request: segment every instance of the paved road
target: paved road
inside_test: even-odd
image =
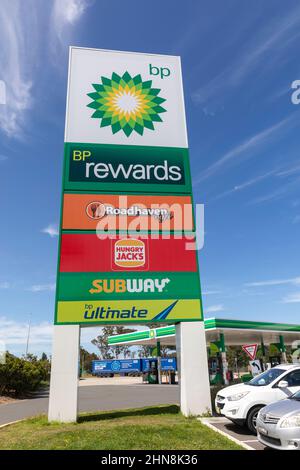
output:
[[[156,405],[161,404],[175,404],[179,403],[179,387],[176,385],[147,385],[138,384],[136,385],[121,385],[89,386],[79,387],[79,412],[89,412],[103,410],[109,410],[131,408]],[[21,419],[47,413],[48,405],[48,397],[46,392],[42,397],[19,401],[4,405],[0,405],[0,425]]]
[[[262,444],[258,441],[257,436],[253,435],[247,428],[238,426],[230,421],[224,417],[220,417],[216,418],[207,419],[210,425],[228,435],[231,436],[255,450],[266,450],[267,448]]]

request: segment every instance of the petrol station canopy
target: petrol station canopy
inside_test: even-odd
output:
[[[283,337],[286,346],[292,345],[295,340],[300,340],[300,325],[279,323],[261,322],[210,318],[204,320],[206,337],[206,342],[209,343],[219,340],[220,334],[224,334],[226,345],[243,345],[249,343],[263,343],[267,345],[278,342],[279,336]],[[155,345],[158,341],[163,345],[176,345],[175,330],[175,325],[171,325],[153,329],[141,330],[132,333],[110,336],[108,339],[108,345],[132,344],[133,345]]]

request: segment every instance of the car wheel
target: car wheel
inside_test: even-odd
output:
[[[249,430],[254,434],[256,434],[257,433],[256,428],[257,417],[260,409],[263,407],[261,406],[255,406],[257,407],[253,407],[249,412],[247,417],[246,424]]]

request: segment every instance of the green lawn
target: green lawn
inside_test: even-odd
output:
[[[134,409],[81,415],[77,424],[69,424],[47,423],[46,417],[39,417],[28,420],[0,429],[0,449],[62,449],[135,450],[139,449],[146,450],[173,450],[180,449],[184,450],[225,449],[241,449],[238,445],[209,429],[194,418],[185,418],[180,414],[177,405],[167,405],[138,409]]]

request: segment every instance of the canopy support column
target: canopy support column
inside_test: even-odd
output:
[[[220,333],[220,347],[221,355],[222,367],[223,381],[225,385],[229,385],[228,374],[227,375],[228,369],[228,364],[226,354],[226,352],[225,337],[223,333]]]
[[[286,347],[285,345],[284,338],[281,334],[279,337],[280,345],[280,347],[282,363],[287,363]]]

